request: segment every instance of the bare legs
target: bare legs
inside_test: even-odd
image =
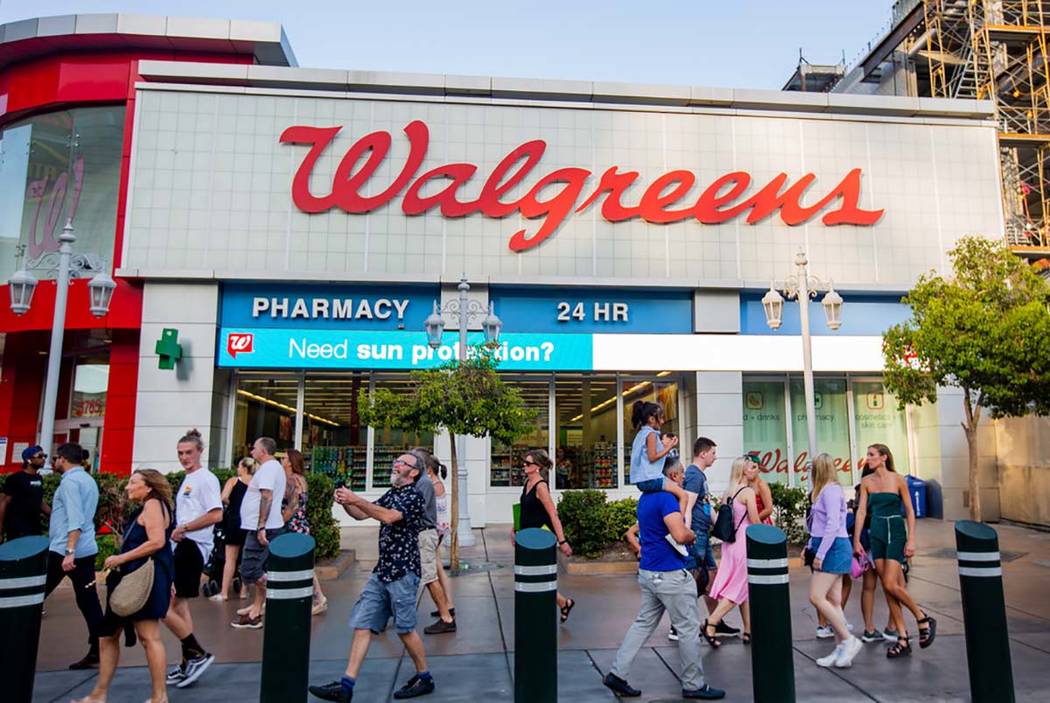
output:
[[[906,636],[906,630],[902,606],[910,611],[917,621],[926,616],[910,596],[904,583],[901,564],[894,559],[877,559],[876,567],[886,598],[890,613],[890,617],[900,637]]]
[[[444,594],[447,606],[450,611],[455,608],[454,600],[452,593],[450,580],[444,567],[443,560],[440,553],[440,542],[439,544],[439,551],[437,561],[437,565],[438,581]]]
[[[180,641],[187,637],[193,633],[193,622],[187,600],[179,597],[173,597],[168,611],[163,621],[168,628]]]
[[[136,633],[145,651],[151,680],[151,689],[150,703],[167,703],[166,686],[166,653],[160,634],[159,620],[143,620],[134,623]],[[114,636],[100,638],[100,668],[94,689],[87,697],[80,699],[75,703],[106,703],[108,690],[119,662],[120,649],[119,632]]]
[[[234,545],[225,545],[225,562],[223,572],[221,590],[222,601],[228,600],[230,596],[230,592],[236,572],[237,566],[237,560],[240,553],[240,546]],[[244,592],[244,586],[242,585],[242,595]]]
[[[842,592],[840,603],[842,611],[844,611],[849,599],[852,588],[852,579],[847,573],[842,576],[841,592]],[[818,615],[818,626],[823,627],[828,626],[828,622],[823,612],[822,613],[818,607],[817,611]]]
[[[445,594],[439,579],[425,585],[438,611],[440,619],[444,622],[449,623],[453,621]]]
[[[841,574],[831,574],[817,571],[811,576],[810,601],[833,629],[837,643],[842,643],[850,638],[842,608],[842,600],[843,580]]]

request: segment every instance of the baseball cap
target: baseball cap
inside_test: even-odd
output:
[[[43,449],[38,445],[33,445],[23,450],[21,455],[23,463],[29,461],[30,459],[38,454],[43,453]]]

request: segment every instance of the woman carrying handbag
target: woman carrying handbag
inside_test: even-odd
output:
[[[95,686],[90,694],[73,703],[105,703],[109,687],[118,664],[120,651],[118,639],[121,631],[125,632],[127,646],[133,646],[137,635],[145,650],[151,681],[150,703],[167,703],[166,686],[166,651],[160,635],[160,620],[167,613],[174,574],[174,564],[170,541],[172,525],[171,488],[165,477],[156,470],[140,469],[130,476],[126,489],[128,499],[142,506],[129,518],[120,552],[106,559],[107,606],[100,632],[100,667]]]

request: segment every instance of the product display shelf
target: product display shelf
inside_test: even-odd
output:
[[[490,484],[494,487],[503,487],[522,486],[524,482],[523,457],[529,451],[529,447],[523,445],[506,448],[499,448],[491,455],[491,471]]]
[[[337,481],[341,480],[346,486],[355,491],[362,491],[366,489],[367,447],[345,446],[317,446],[311,450],[311,470],[323,473]]]
[[[615,444],[605,442],[600,442],[595,444],[587,454],[589,474],[588,485],[593,488],[617,488],[617,456]]]

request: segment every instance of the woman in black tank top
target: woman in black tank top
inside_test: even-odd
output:
[[[571,556],[572,549],[565,537],[557,512],[557,508],[551,496],[549,485],[543,477],[553,464],[544,450],[533,450],[524,457],[525,482],[520,501],[520,529],[533,528],[546,528],[555,534],[559,548],[565,556]],[[574,599],[565,597],[559,592],[557,598],[561,623],[566,622],[575,603]]]
[[[225,536],[225,558],[220,592],[212,596],[212,600],[225,601],[229,599],[238,566],[238,560],[245,541],[245,532],[242,528],[240,517],[241,504],[257,465],[254,459],[245,456],[237,465],[237,476],[229,478],[222,491],[222,499],[225,506],[223,522],[223,529]],[[248,596],[243,583],[239,595],[242,600]]]

